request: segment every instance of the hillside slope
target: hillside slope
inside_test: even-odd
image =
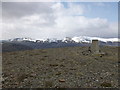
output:
[[[88,47],[67,47],[65,48],[53,48],[37,50],[30,50],[15,52],[9,52],[3,53],[3,77],[4,79],[3,84],[3,88],[15,88],[13,87],[22,88],[44,88],[48,87],[59,88],[79,88],[106,87],[118,87],[118,48],[116,47],[101,47],[101,51],[105,52],[105,55],[103,56],[88,54],[89,55],[86,55],[82,53],[88,49]]]
[[[19,44],[15,43],[6,42],[2,44],[2,52],[6,52],[19,51],[28,50],[32,50],[32,47],[30,47],[26,45]]]

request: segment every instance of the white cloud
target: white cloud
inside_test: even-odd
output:
[[[67,7],[65,8],[66,7],[62,4],[60,3],[56,3],[54,4],[53,4],[52,8],[55,13],[54,14],[58,16],[62,16],[67,15],[65,16],[69,15],[67,16],[72,15],[74,16],[75,15],[82,15],[84,12],[83,8],[85,7],[82,5],[80,5],[69,3]]]
[[[9,16],[8,14],[4,16],[3,25],[3,39],[5,39],[17,37],[30,37],[38,39],[39,38],[63,38],[67,36],[73,37],[76,36],[91,36],[110,37],[116,37],[118,28],[116,27],[118,27],[116,23],[109,23],[107,19],[99,18],[89,18],[84,16],[85,7],[82,5],[81,5],[70,3],[69,2],[67,7],[66,7],[61,3],[56,3],[48,4],[50,3],[45,4],[43,3],[39,3],[37,7],[41,7],[36,9],[39,9],[34,11],[35,7],[32,9],[33,11],[28,11],[29,13],[29,15],[28,16],[27,10],[31,10],[30,9],[30,7],[26,10],[23,9],[20,11],[24,13],[19,17],[15,16],[16,18],[14,19],[7,16]],[[16,5],[17,8],[21,9],[21,7],[17,7]],[[14,14],[9,13],[10,15],[10,16]],[[46,8],[46,5],[50,5],[48,6]],[[5,9],[6,11],[4,12],[7,12],[7,9]],[[31,4],[30,4],[31,6],[33,5]],[[16,11],[15,8],[14,11]],[[13,12],[12,9],[11,12]],[[10,10],[9,8],[8,10]],[[26,11],[26,13],[24,12]],[[16,13],[15,15],[17,15]],[[35,6],[35,3],[34,4]]]
[[[22,20],[24,24],[32,24],[37,23],[42,24],[47,23],[47,21],[44,17],[44,15],[40,14],[41,15],[37,14],[36,15],[26,16],[21,18],[21,22]]]

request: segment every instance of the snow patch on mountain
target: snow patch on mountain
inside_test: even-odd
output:
[[[91,41],[96,39],[103,42],[120,42],[120,40],[117,38],[106,38],[94,37],[81,36],[79,37],[73,37],[72,40],[74,40],[76,42],[85,42],[90,43],[93,42]]]
[[[9,39],[9,41],[31,41],[36,42],[36,40],[28,37],[25,37],[21,38],[17,38]]]
[[[9,41],[30,41],[34,42],[38,41],[47,42],[58,42],[59,41],[68,43],[69,42],[73,42],[80,43],[84,42],[87,43],[91,43],[92,41],[92,40],[96,39],[102,42],[107,42],[105,43],[110,42],[120,42],[120,39],[116,38],[107,38],[93,37],[84,36],[81,36],[77,37],[72,37],[72,38],[70,37],[66,37],[60,40],[56,39],[58,38],[54,38],[48,39],[50,38],[44,39],[34,39],[27,37],[21,38],[17,38],[9,39]]]

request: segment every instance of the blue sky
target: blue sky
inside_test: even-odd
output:
[[[95,18],[99,17],[100,18],[104,18],[111,22],[117,22],[118,20],[118,2],[71,2],[78,5],[83,5],[84,6],[86,11],[85,12],[83,15],[90,18]],[[68,8],[68,4],[70,3],[66,2],[63,2],[62,5],[63,3],[65,7]]]

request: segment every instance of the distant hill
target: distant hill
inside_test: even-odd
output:
[[[17,42],[3,42],[2,45],[2,52],[5,52],[18,51],[26,50],[37,49],[52,48],[68,47],[81,46],[88,46],[91,44],[87,44],[75,43],[68,43],[62,42],[58,43],[54,42],[48,43],[43,43],[29,42],[19,42],[15,41]]]
[[[4,42],[2,45],[2,52],[7,52],[16,51],[27,50],[31,50],[34,49],[30,47],[25,45],[13,43],[8,42]]]

